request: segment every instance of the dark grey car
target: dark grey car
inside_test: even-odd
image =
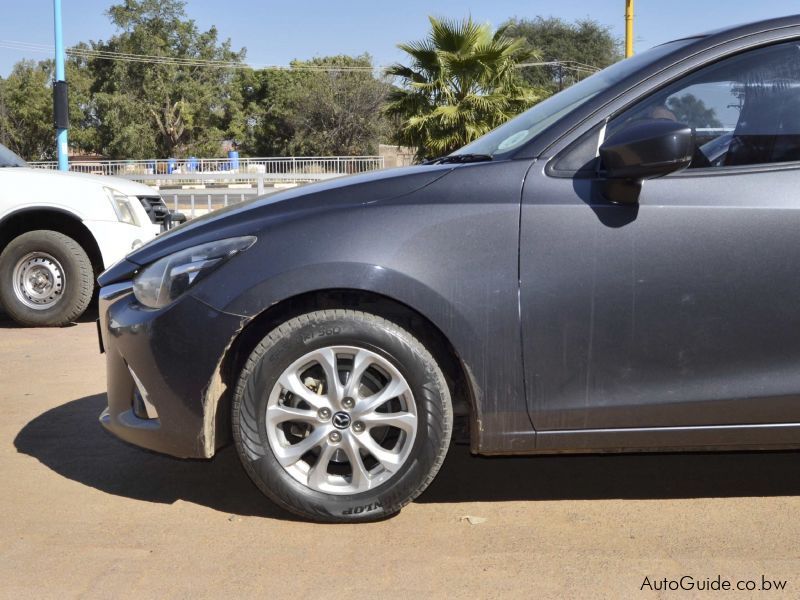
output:
[[[340,179],[260,199],[194,220],[141,248],[101,276],[101,327],[108,368],[108,407],[100,421],[123,440],[180,457],[209,457],[233,439],[246,471],[265,494],[285,508],[317,521],[369,520],[395,513],[429,484],[445,457],[455,415],[467,418],[473,452],[483,454],[689,449],[756,449],[800,446],[800,51],[800,16],[757,23],[671,42],[617,64],[547,100],[456,153],[426,165]]]

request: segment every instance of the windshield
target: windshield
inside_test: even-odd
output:
[[[579,107],[600,93],[623,80],[638,70],[696,39],[688,38],[667,43],[656,47],[615,64],[550,97],[480,138],[459,149],[454,154],[472,154],[493,156],[509,152],[520,147],[571,111]]]
[[[26,166],[26,162],[21,158],[9,149],[1,144],[0,145],[0,168],[5,167],[22,167]]]

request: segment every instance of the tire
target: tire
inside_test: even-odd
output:
[[[91,300],[94,288],[94,274],[91,262],[83,248],[73,239],[58,232],[46,230],[36,230],[20,235],[9,242],[0,255],[0,302],[9,316],[22,325],[33,326],[61,326],[71,323],[83,314]]]
[[[353,310],[326,310],[309,313],[290,320],[269,333],[252,352],[240,375],[232,407],[233,436],[243,467],[260,490],[277,505],[304,518],[320,522],[357,522],[378,520],[395,514],[428,486],[441,466],[449,446],[453,420],[450,393],[442,372],[430,352],[410,333],[381,317]],[[340,375],[340,393],[332,393],[323,365],[333,362]],[[285,416],[301,414],[302,422]]]

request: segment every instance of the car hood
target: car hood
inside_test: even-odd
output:
[[[68,181],[72,185],[88,184],[114,188],[126,195],[133,196],[157,196],[158,192],[149,186],[123,178],[101,175],[95,175],[76,172],[66,172],[57,170],[23,167],[19,168],[29,173],[34,184],[41,182],[46,185],[56,185],[60,182]]]
[[[257,198],[224,208],[194,219],[160,236],[129,255],[126,260],[134,265],[145,265],[164,256],[191,246],[229,237],[252,234],[259,230],[264,220],[333,209],[344,204],[369,204],[409,194],[426,186],[445,175],[453,169],[453,165],[420,166],[391,169],[328,180]]]
[[[101,184],[106,187],[111,187],[129,196],[159,196],[159,193],[154,189],[144,184],[120,177],[101,175],[95,175],[79,173],[68,173],[68,174]]]

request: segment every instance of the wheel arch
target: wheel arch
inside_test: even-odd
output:
[[[205,454],[210,457],[216,450],[231,440],[230,415],[233,391],[244,363],[260,341],[273,329],[289,319],[315,310],[350,308],[377,315],[395,323],[412,333],[433,354],[443,371],[452,396],[454,416],[469,418],[470,444],[474,452],[479,447],[480,415],[476,394],[476,383],[469,370],[444,332],[420,311],[391,297],[367,290],[339,288],[307,292],[287,298],[267,308],[248,321],[229,344],[207,389],[204,401],[204,438]]]
[[[99,245],[90,231],[78,216],[65,210],[54,208],[31,207],[18,210],[11,213],[0,219],[0,253],[9,242],[21,234],[37,230],[49,230],[58,232],[75,240],[86,252],[91,262],[95,277],[103,271],[104,265]]]

